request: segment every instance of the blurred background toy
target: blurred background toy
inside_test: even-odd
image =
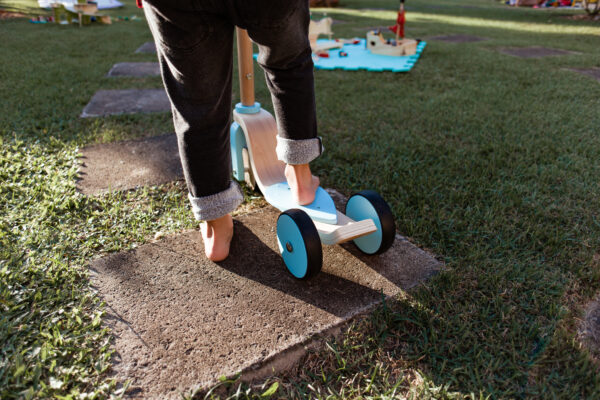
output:
[[[395,25],[389,27],[388,29],[396,35],[395,39],[385,39],[381,31],[369,31],[367,34],[367,49],[374,54],[394,56],[399,56],[414,55],[417,50],[418,41],[411,39],[405,39],[405,34],[404,30],[406,18],[404,4],[406,0],[400,0],[400,5]]]
[[[51,4],[54,14],[54,19],[57,24],[70,24],[74,21],[78,22],[80,27],[83,25],[87,25],[93,22],[98,22],[104,24],[111,24],[112,22],[110,15],[101,15],[97,14],[98,8],[98,3],[91,1],[79,1],[79,0],[70,6],[57,2]]]
[[[309,25],[309,39],[311,47],[313,53],[320,56],[325,56],[328,50],[335,48],[341,48],[344,44],[332,40],[333,34],[331,27],[334,21],[329,17],[325,17],[320,20],[316,21],[311,18]],[[329,40],[327,43],[316,43],[320,35],[327,35]]]
[[[396,40],[403,39],[404,37],[404,27],[406,19],[405,17],[404,0],[400,0],[400,8],[398,12],[396,23],[394,26],[389,27],[389,28],[392,32],[396,33]]]
[[[367,34],[367,50],[374,54],[393,56],[400,56],[413,55],[416,53],[418,44],[417,40],[409,39],[393,40],[395,39],[385,39],[380,31],[369,31]]]

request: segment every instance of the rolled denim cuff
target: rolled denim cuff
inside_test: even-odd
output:
[[[288,139],[277,136],[277,140],[276,153],[279,160],[291,165],[303,164],[307,164],[321,155],[324,149],[320,137],[298,140]]]
[[[232,181],[229,188],[224,191],[212,195],[201,197],[194,197],[188,192],[188,197],[192,206],[192,210],[195,218],[198,220],[210,221],[221,217],[235,210],[243,201],[243,195],[238,184]]]

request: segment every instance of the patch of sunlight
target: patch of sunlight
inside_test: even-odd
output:
[[[549,23],[545,24],[539,23],[530,23],[500,20],[495,20],[479,18],[428,14],[416,12],[412,12],[409,17],[407,13],[407,19],[415,21],[440,22],[452,25],[456,25],[474,27],[493,28],[525,32],[538,33],[563,34],[576,35],[595,35],[600,36],[600,27],[564,25],[555,23]]]
[[[566,25],[555,23],[536,23],[501,20],[439,14],[432,14],[412,11],[406,15],[407,21],[414,22],[430,22],[443,23],[449,25],[500,29],[533,33],[579,35],[591,35],[600,36],[600,27],[596,26],[584,26]],[[391,10],[387,11],[383,10],[363,10],[322,8],[314,10],[323,13],[342,15],[347,15],[357,17],[387,20],[392,24],[395,20],[397,11]]]

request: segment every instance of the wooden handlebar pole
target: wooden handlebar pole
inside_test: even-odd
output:
[[[254,106],[255,102],[253,57],[252,43],[246,30],[236,27],[237,37],[238,63],[240,87],[241,102],[243,106]]]

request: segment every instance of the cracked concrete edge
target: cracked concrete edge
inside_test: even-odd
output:
[[[323,348],[326,342],[333,339],[340,338],[351,324],[366,318],[378,307],[386,300],[394,299],[394,296],[387,296],[376,302],[364,307],[346,319],[329,325],[308,337],[301,342],[297,343],[277,352],[264,357],[239,371],[235,371],[225,375],[225,378],[231,380],[239,376],[239,380],[244,383],[251,383],[263,381],[270,377],[274,377],[277,373],[284,373],[292,369],[311,351],[317,351]],[[189,395],[194,396],[204,393],[219,384],[220,380],[218,378],[213,380],[200,383],[195,387],[190,389]],[[443,264],[440,269],[429,275],[422,281],[410,287],[409,290],[423,283],[443,270]]]
[[[359,310],[345,320],[329,325],[311,335],[301,342],[267,356],[262,359],[255,362],[239,371],[232,372],[224,376],[228,379],[234,379],[239,375],[240,382],[249,383],[261,381],[273,376],[278,373],[287,372],[297,365],[302,359],[306,355],[311,351],[321,349],[327,341],[341,337],[350,325],[367,317],[386,300],[394,299],[394,296],[384,296],[386,297]],[[219,378],[212,381],[202,382],[192,389],[192,394],[202,393],[219,384]],[[409,291],[426,282],[431,278],[444,270],[444,264],[441,264],[439,269],[424,278],[425,279],[407,288],[405,291]]]
[[[382,301],[378,301],[358,311],[347,319],[324,327],[319,331],[314,333],[300,342],[266,356],[245,367],[240,371],[232,371],[224,376],[228,379],[234,379],[239,375],[240,382],[249,383],[263,380],[277,373],[285,372],[291,370],[309,351],[319,349],[328,340],[340,337],[343,333],[345,327],[362,317],[367,317],[372,310],[382,303]],[[215,380],[202,382],[191,389],[191,394],[201,393],[209,390],[220,382],[217,377]]]

